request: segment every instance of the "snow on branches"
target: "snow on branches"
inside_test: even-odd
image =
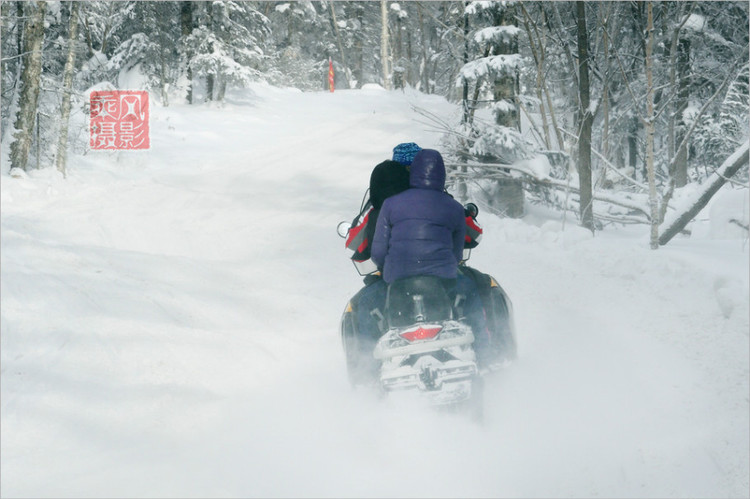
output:
[[[495,158],[500,162],[505,162],[509,163],[530,157],[529,146],[518,131],[514,129],[502,126],[491,126],[483,127],[474,143],[471,147],[469,151],[472,155],[479,157],[490,157]]]
[[[500,44],[501,43],[511,43],[514,41],[521,31],[518,27],[511,25],[506,25],[504,26],[492,26],[480,29],[474,34],[474,41],[480,45],[484,45],[488,43]]]
[[[468,62],[461,69],[459,73],[459,85],[464,81],[474,82],[480,79],[489,77],[493,79],[513,74],[517,71],[522,59],[521,54],[501,54],[487,57]]]

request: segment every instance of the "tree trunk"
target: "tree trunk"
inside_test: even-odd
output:
[[[606,4],[606,8],[605,17],[602,26],[603,35],[602,39],[604,56],[604,73],[602,87],[602,111],[603,115],[602,134],[602,154],[607,161],[611,161],[610,146],[610,106],[609,95],[610,91],[609,87],[610,83],[610,43],[608,31],[610,27],[611,4]]]
[[[683,39],[678,42],[677,65],[678,90],[675,114],[676,114],[676,122],[675,143],[679,145],[675,154],[673,173],[674,182],[676,187],[682,187],[686,185],[688,180],[687,176],[688,164],[687,144],[682,143],[685,137],[687,126],[684,120],[684,111],[687,109],[689,97],[689,62],[690,40]]]
[[[46,10],[47,2],[39,1],[30,6],[31,14],[24,27],[24,34],[21,78],[19,84],[21,85],[19,107],[14,125],[15,130],[13,134],[14,140],[11,145],[10,157],[11,167],[27,170],[28,158],[32,140],[32,132],[37,110],[42,64],[42,48],[44,36],[44,18]]]
[[[405,69],[407,68],[401,66],[403,56],[402,53],[402,24],[400,16],[398,14],[395,21],[396,25],[395,32],[395,42],[392,48],[393,66],[392,70],[393,74],[393,85],[395,89],[403,89],[405,84]]]
[[[463,51],[463,64],[465,65],[469,62],[470,40],[469,41],[470,24],[469,15],[466,9],[467,9],[469,2],[465,0],[464,4],[463,27],[464,44]],[[470,104],[468,99],[469,91],[469,84],[467,79],[463,77],[462,92],[462,102],[463,112],[462,123],[466,125],[469,121]]]
[[[108,4],[109,9],[108,10],[107,21],[102,38],[101,46],[100,50],[105,56],[108,48],[109,35],[112,28],[112,22],[114,11],[115,5],[113,1]]]
[[[591,141],[593,117],[590,107],[590,93],[588,55],[588,36],[586,22],[584,1],[576,1],[577,13],[578,63],[580,109],[579,107],[580,131],[578,143],[578,163],[580,198],[580,213],[581,225],[594,232],[591,161]]]
[[[16,40],[17,54],[20,56],[23,52],[23,28],[22,30],[24,15],[24,1],[17,1],[16,4],[17,25],[16,28]]]
[[[193,5],[192,1],[183,1],[181,4],[181,34],[184,39],[192,33],[193,29]],[[188,50],[184,55],[186,59],[186,66],[187,92],[186,99],[189,105],[193,103],[193,79],[191,63],[190,62],[192,55]]]
[[[578,88],[578,73],[570,45],[570,38],[567,34],[567,23],[563,21],[558,5],[564,2],[550,2],[554,17],[555,30],[562,41],[562,46],[563,52],[570,68],[573,81],[573,85],[563,85],[561,89],[562,93],[568,97],[571,102],[575,100],[579,97],[575,93],[576,88]],[[548,19],[548,22],[551,26],[553,20]]]
[[[671,111],[667,124],[667,156],[670,161],[669,173],[671,182],[674,183],[674,161],[676,146],[675,142],[676,124],[679,104],[676,97],[670,101]],[[679,25],[672,30],[671,39],[669,50],[669,65],[670,87],[671,91],[676,95],[678,93],[677,88],[677,61],[676,63],[678,46],[679,32],[681,25]],[[678,16],[682,13],[678,10]]]
[[[223,102],[226,93],[227,83],[225,78],[222,78],[219,84],[218,89],[217,101],[219,102]]]
[[[675,217],[670,222],[665,222],[666,228],[658,239],[659,245],[665,245],[676,235],[685,228],[690,221],[695,218],[722,186],[743,167],[748,167],[750,143],[747,142],[740,147],[728,158],[724,162],[706,181],[703,188],[697,193],[693,202],[689,204],[689,208]]]
[[[166,55],[167,48],[162,40],[160,40],[160,88],[161,92],[162,104],[165,108],[169,106],[167,74],[167,70],[166,68],[167,64],[166,60],[167,54]]]
[[[427,93],[429,92],[429,79],[427,67],[428,67],[427,45],[426,38],[426,29],[424,21],[422,2],[417,2],[418,15],[419,19],[419,28],[421,52],[419,71],[419,88],[422,92]]]
[[[210,72],[206,75],[206,93],[205,102],[211,102],[214,98],[215,74]],[[214,4],[207,2],[206,8],[207,14],[207,25],[213,33],[215,27],[214,25],[213,6]],[[212,41],[208,43],[208,49],[209,53],[212,53],[214,49]]]
[[[406,57],[408,61],[407,72],[407,80],[410,86],[415,87],[416,83],[413,60],[413,53],[412,34],[411,30],[407,30],[406,53]]]
[[[70,2],[70,18],[68,40],[68,52],[63,75],[63,93],[60,118],[61,126],[58,143],[56,159],[56,168],[65,176],[66,172],[67,146],[68,140],[69,120],[71,105],[71,96],[73,73],[75,66],[76,47],[78,32],[78,15],[80,3],[77,1]]]
[[[388,27],[388,16],[387,3],[385,0],[381,0],[381,20],[382,24],[381,35],[381,57],[383,76],[383,85],[386,90],[390,90],[390,73],[388,53],[389,40]]]
[[[355,55],[354,77],[357,83],[357,87],[360,89],[364,82],[364,53],[363,49],[364,25],[364,7],[362,2],[355,2],[355,7],[356,17],[358,21],[359,29],[355,31],[354,49]]]
[[[209,73],[206,77],[206,94],[205,101],[208,102],[213,101],[214,89],[215,77],[213,73]]]
[[[633,116],[630,122],[629,132],[627,137],[628,153],[628,164],[633,170],[634,177],[637,181],[638,165],[637,159],[638,155],[638,143],[639,121],[637,116]],[[645,178],[644,174],[641,178]]]
[[[465,0],[464,4],[463,27],[464,42],[463,53],[463,65],[469,63],[469,37],[470,25],[468,12],[465,10],[469,3]],[[462,100],[463,110],[462,125],[468,125],[469,121],[469,102],[468,98],[469,92],[469,87],[468,80],[464,78],[462,88]],[[462,176],[457,179],[456,193],[459,201],[464,202],[468,196],[468,191],[465,178]],[[468,153],[468,146],[463,139],[461,139],[462,146],[461,147],[463,153]],[[463,165],[460,168],[461,173],[465,174],[467,170],[467,166]]]
[[[83,21],[84,32],[86,40],[88,50],[87,55],[90,60],[94,54],[93,41],[91,33],[91,29],[89,19],[86,17],[84,23]],[[85,17],[85,13],[84,16]]]
[[[526,30],[529,41],[530,48],[536,64],[536,71],[535,88],[536,94],[539,104],[539,112],[542,122],[542,131],[545,149],[551,150],[552,146],[546,106],[545,107],[544,90],[546,85],[544,73],[545,53],[545,38],[544,31],[541,32],[537,29],[539,24],[543,25],[546,24],[544,9],[540,9],[540,22],[537,23],[533,21],[531,16],[522,3],[521,8],[524,15],[524,26]],[[532,30],[530,22],[534,22]],[[557,147],[563,147],[561,142]]]
[[[653,64],[654,29],[653,20],[653,6],[650,0],[647,4],[647,33],[646,54],[645,63],[647,84],[646,93],[646,115],[645,119],[646,141],[646,163],[649,191],[649,202],[651,222],[650,241],[651,250],[659,248],[658,238],[659,216],[659,210],[655,179],[654,160],[654,122],[655,118],[654,107]]]
[[[168,82],[167,77],[168,73],[167,68],[167,52],[172,49],[165,44],[164,33],[160,30],[158,34],[159,46],[159,80],[162,105],[165,107],[169,107],[168,90]],[[163,8],[164,3],[154,5],[154,11],[155,15],[161,17],[167,15],[167,10]]]
[[[515,72],[497,77],[493,83],[493,97],[496,102],[504,101],[511,105],[495,111],[495,121],[497,125],[520,131],[520,121],[517,98],[517,76]],[[523,185],[519,179],[511,178],[501,178],[496,181],[492,191],[491,205],[499,212],[510,218],[521,218],[525,212],[525,199]],[[504,26],[515,25],[515,6],[509,4],[495,6],[493,26]],[[493,48],[485,55],[506,55],[518,53],[517,36],[509,40],[494,44],[490,44]],[[475,90],[479,90],[480,81],[477,81]],[[475,91],[475,102],[478,95]]]
[[[336,34],[337,42],[342,63],[345,68],[344,74],[347,80],[347,86],[351,89],[351,82],[349,78],[349,74],[346,56],[343,45],[341,35],[336,16],[334,4],[335,3],[331,2],[330,7],[331,17],[334,30]]]

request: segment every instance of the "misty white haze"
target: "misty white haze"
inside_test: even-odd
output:
[[[37,498],[306,497],[497,497],[750,498],[750,205],[748,179],[750,120],[750,3],[741,1],[654,2],[476,1],[108,1],[0,1],[0,496]],[[462,203],[476,202],[484,234],[468,264],[494,277],[512,299],[519,356],[484,379],[483,415],[432,409],[409,397],[385,397],[349,383],[339,324],[348,302],[364,285],[336,228],[359,213],[372,170],[405,141],[441,151],[446,162],[448,192]],[[112,92],[129,91],[124,114],[107,107]]]
[[[150,151],[71,155],[66,179],[51,168],[11,176],[2,168],[1,195],[2,497],[739,497],[748,495],[750,404],[748,397],[748,235],[728,220],[749,216],[747,191],[727,184],[691,226],[692,232],[655,251],[648,249],[648,227],[610,225],[593,236],[571,217],[531,204],[523,219],[505,219],[480,211],[484,237],[469,263],[497,278],[514,303],[520,358],[488,380],[484,422],[388,401],[349,387],[338,329],[342,309],[361,284],[335,225],[356,215],[373,166],[390,156],[392,146],[409,140],[440,150],[441,138],[411,106],[429,110],[452,123],[460,119],[460,107],[434,95],[376,89],[303,92],[258,84],[228,93],[225,105],[152,105]]]

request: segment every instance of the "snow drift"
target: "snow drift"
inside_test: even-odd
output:
[[[377,401],[348,387],[338,332],[339,313],[361,283],[335,230],[338,222],[354,216],[374,165],[388,157],[393,146],[405,140],[440,149],[439,137],[427,131],[410,105],[425,107],[450,120],[460,112],[439,97],[373,90],[308,93],[257,86],[233,95],[225,106],[152,107],[152,150],[138,154],[108,153],[70,157],[67,181],[49,168],[15,179],[2,172],[1,197],[2,495],[21,497],[412,497],[593,497],[747,496],[749,460],[748,341],[748,241],[744,235],[719,229],[720,224],[747,211],[747,199],[731,191],[694,223],[692,238],[678,238],[657,252],[648,249],[647,227],[608,228],[595,237],[559,215],[532,206],[523,221],[480,215],[486,233],[470,264],[499,278],[515,306],[520,359],[489,382],[485,424]]]

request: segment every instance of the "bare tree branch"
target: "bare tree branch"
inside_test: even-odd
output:
[[[726,178],[730,178],[738,172],[743,167],[748,165],[750,142],[746,142],[727,158],[717,171],[714,172],[705,183],[703,189],[697,193],[695,198],[686,210],[679,214],[672,220],[668,222],[665,221],[666,227],[660,236],[658,241],[661,246],[665,245],[676,235],[707,205],[710,200],[726,182]]]

